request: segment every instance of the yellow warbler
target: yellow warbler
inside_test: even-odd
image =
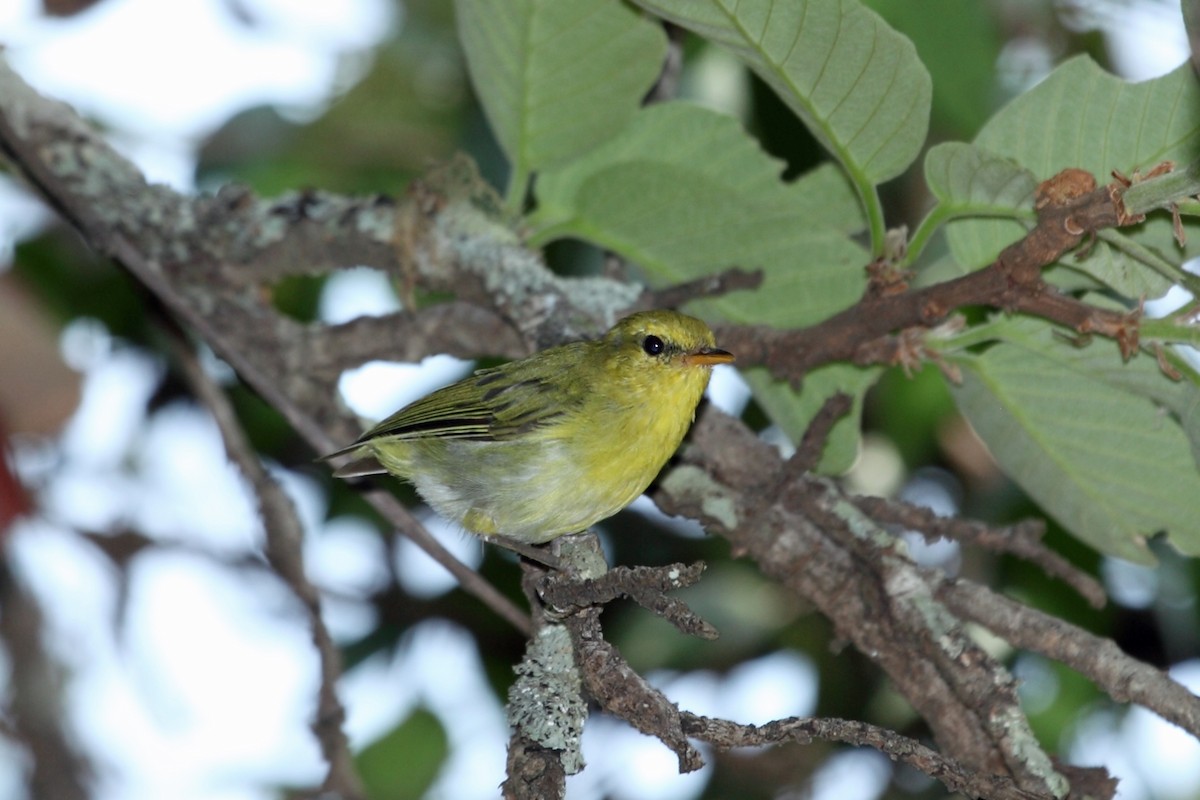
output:
[[[475,374],[407,405],[362,435],[358,441],[326,458],[352,454],[357,458],[334,473],[341,478],[388,472],[412,482],[423,499],[440,514],[478,535],[537,545],[561,535],[581,531],[624,508],[644,491],[685,437],[715,364],[733,362],[733,355],[716,347],[712,331],[700,320],[671,311],[659,310],[627,315],[598,340],[570,343]]]

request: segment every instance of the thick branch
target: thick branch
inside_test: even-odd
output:
[[[1094,682],[1112,698],[1120,702],[1135,702],[1152,710],[1200,739],[1200,698],[1159,669],[1128,656],[1110,640],[1095,636],[1065,621],[1027,607],[983,587],[961,580],[942,579],[936,589],[937,597],[962,618],[976,621],[1016,647],[1036,652],[1071,667]]]

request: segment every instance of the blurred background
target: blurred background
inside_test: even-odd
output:
[[[252,496],[226,459],[215,424],[188,392],[146,310],[146,293],[113,263],[94,256],[8,173],[0,174],[0,524],[16,578],[37,601],[61,726],[98,799],[259,800],[320,783],[325,767],[308,725],[315,708],[317,664],[301,608],[259,558],[264,539]],[[0,10],[2,56],[33,86],[76,107],[152,179],[184,192],[205,192],[235,180],[265,195],[311,187],[340,192],[400,194],[411,179],[456,151],[467,151],[496,182],[506,173],[470,87],[447,0],[2,0]],[[348,668],[340,687],[359,767],[373,798],[491,798],[505,775],[504,695],[525,642],[405,540],[397,540],[218,358],[204,360],[228,390],[257,449],[296,502],[306,526],[306,564]],[[606,633],[632,663],[685,709],[748,723],[807,713],[862,719],[921,737],[923,725],[866,660],[832,642],[829,625],[687,522],[665,519],[644,500],[602,526],[611,561],[630,564],[706,559],[710,572],[684,598],[723,633],[716,644],[689,639],[637,608],[616,605],[605,614]],[[1118,74],[1136,80],[1162,75],[1188,58],[1179,3],[1165,0],[868,1],[913,41],[935,80],[931,142],[969,139],[995,109],[1074,53],[1085,52]],[[681,777],[667,748],[612,719],[593,717],[583,739],[588,768],[568,783],[571,798],[815,798],[942,797],[945,789],[871,751],[825,745],[708,754],[709,767]],[[1114,602],[1098,613],[1067,589],[1021,563],[943,544],[912,543],[918,558],[981,581],[1105,636],[1200,692],[1200,568],[1161,547],[1156,570],[1098,556],[1051,525],[1050,545],[1103,578]],[[860,491],[903,497],[938,510],[1003,522],[1039,513],[998,471],[959,418],[935,374],[888,374],[869,399],[863,451],[848,479]],[[1150,714],[1111,703],[1075,674],[1037,657],[997,649],[1022,681],[1022,700],[1044,745],[1075,763],[1109,767],[1127,800],[1200,798],[1200,744]],[[811,138],[769,91],[726,54],[688,39],[683,95],[736,115],[795,176],[822,159]],[[337,322],[400,307],[387,275],[364,267],[275,286],[276,305],[298,319]],[[439,355],[417,365],[373,363],[342,376],[343,400],[362,417],[375,418],[469,370],[472,364]],[[519,601],[516,564],[426,515],[424,519],[451,549]],[[31,755],[0,720],[0,798],[26,798]],[[886,187],[890,225],[916,222],[927,203],[918,168]],[[713,400],[733,413],[758,414],[728,369],[713,382]],[[573,273],[596,268],[583,248],[557,247],[548,256],[556,268]],[[17,702],[11,667],[24,653],[2,652],[0,674],[6,704]]]

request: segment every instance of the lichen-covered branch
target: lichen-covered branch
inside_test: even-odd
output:
[[[1091,634],[1064,620],[1058,619],[967,581],[946,579],[934,574],[930,579],[935,588],[935,595],[961,618],[979,623],[1016,647],[1038,653],[1071,667],[1093,681],[1117,702],[1136,702],[1150,709],[1200,739],[1200,697],[1173,680],[1161,670],[1132,658],[1111,641]]]
[[[838,742],[875,749],[940,781],[951,791],[970,797],[985,797],[994,800],[1047,800],[1051,795],[1022,791],[1007,778],[972,771],[912,739],[878,727],[855,721],[825,718],[790,718],[777,720],[761,725],[742,725],[683,712],[684,728],[688,735],[705,741],[721,749],[789,743],[807,744],[813,740]]]
[[[964,544],[1015,556],[1042,568],[1045,573],[1064,582],[1073,588],[1094,608],[1101,608],[1108,602],[1103,587],[1097,580],[1069,563],[1063,557],[1047,548],[1042,542],[1046,524],[1040,520],[1025,520],[1012,526],[989,526],[972,520],[950,517],[941,517],[929,510],[876,497],[859,497],[852,499],[864,512],[882,524],[893,526],[918,533],[931,542],[941,538],[953,539]]]

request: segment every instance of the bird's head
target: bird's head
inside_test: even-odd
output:
[[[699,386],[702,392],[712,366],[734,361],[734,355],[716,347],[714,334],[702,320],[670,310],[653,310],[632,314],[622,319],[607,332],[601,341],[609,370],[618,374],[623,382],[646,386],[650,391],[660,384],[665,391],[674,380],[694,376],[693,380],[702,379]]]

